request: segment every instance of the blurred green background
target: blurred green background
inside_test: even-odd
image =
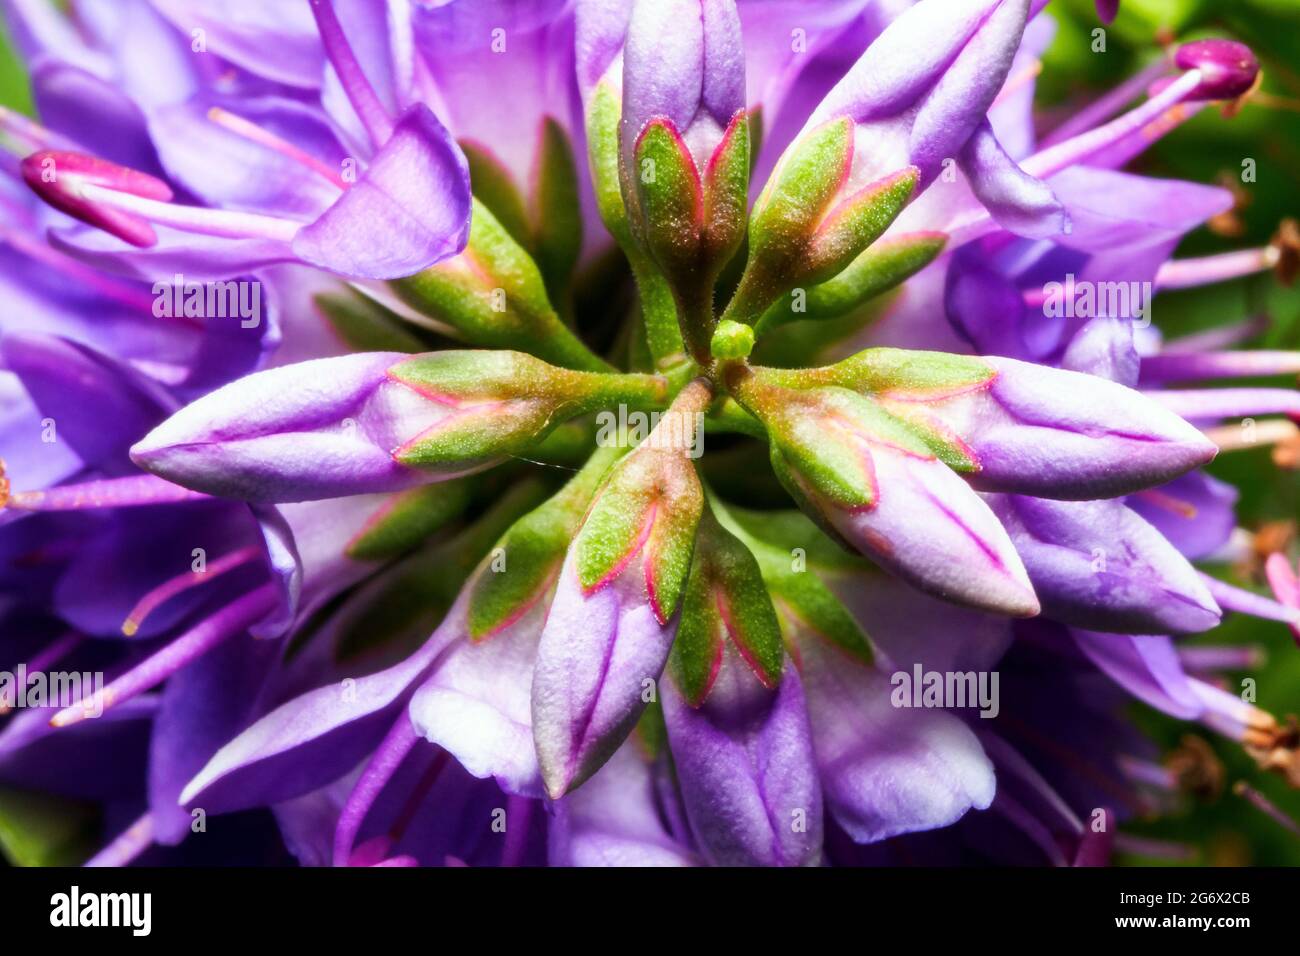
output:
[[[1154,175],[1235,184],[1242,202],[1228,235],[1202,228],[1187,238],[1178,255],[1197,255],[1266,244],[1283,218],[1300,216],[1300,0],[1124,0],[1120,17],[1107,29],[1105,53],[1093,52],[1093,32],[1098,26],[1092,0],[1054,0],[1048,9],[1060,25],[1038,86],[1044,116],[1062,115],[1124,79],[1153,58],[1161,42],[1211,35],[1230,36],[1250,43],[1264,66],[1263,92],[1229,120],[1209,108],[1154,146],[1133,168]],[[1239,747],[1138,706],[1134,716],[1166,753],[1178,748],[1189,729],[1207,742],[1224,768],[1220,792],[1184,796],[1173,814],[1127,824],[1124,832],[1168,844],[1175,857],[1122,854],[1119,862],[1149,864],[1300,865],[1300,839],[1233,793],[1232,784],[1243,779],[1300,822],[1300,793],[1255,768]],[[1263,275],[1208,288],[1162,295],[1156,306],[1157,325],[1169,337],[1266,313],[1273,320],[1270,330],[1254,347],[1300,349],[1300,290],[1284,288],[1272,275]],[[1231,678],[1255,678],[1259,705],[1280,718],[1300,711],[1300,652],[1284,627],[1235,616],[1217,630],[1192,642],[1210,644],[1241,643],[1260,646],[1266,656],[1264,666]],[[1252,531],[1266,525],[1293,526],[1300,514],[1300,472],[1278,470],[1266,449],[1222,455],[1212,470],[1241,490],[1240,524]],[[74,809],[0,793],[0,847],[16,862],[36,863],[75,859],[81,821]],[[0,104],[31,113],[31,101],[23,71],[0,32]],[[1264,593],[1260,580],[1250,569],[1214,568],[1215,574]],[[1257,161],[1256,182],[1241,184],[1241,162],[1247,157]]]

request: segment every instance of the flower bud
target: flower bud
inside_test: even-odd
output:
[[[1217,627],[1221,615],[1217,604],[1193,566],[1158,531],[1119,501],[1059,502],[1021,496],[991,496],[989,503],[1008,531],[1027,570],[1046,615],[1070,625],[1114,633],[1196,633]]]
[[[522,353],[447,351],[412,357],[401,353],[365,353],[306,362],[257,373],[224,387],[184,407],[134,446],[131,457],[140,467],[185,486],[211,494],[257,501],[299,501],[400,489],[480,471],[535,444],[565,419],[617,401],[654,406],[665,385],[659,378],[574,372],[554,367]]]
[[[1213,459],[1217,449],[1199,430],[1132,389],[1095,376],[998,357],[981,358],[890,349],[868,350],[812,375],[870,395],[894,415],[910,424],[936,453],[967,474],[971,484],[983,491],[1005,491],[1064,500],[1118,496],[1163,483]]]
[[[1040,610],[1026,573],[1004,529],[987,506],[907,425],[870,400],[838,386],[797,389],[774,384],[781,376],[766,369],[755,369],[742,380],[729,383],[739,401],[767,427],[774,471],[802,508],[830,533],[921,590],[955,602],[1015,616],[1032,616]]]
[[[688,385],[647,440],[610,470],[566,556],[539,646],[533,684],[532,722],[541,771],[547,794],[556,799],[584,781],[613,755],[652,698],[677,630],[676,611],[686,584],[696,529],[703,507],[703,492],[687,452],[700,416],[712,398],[706,383],[698,381]]]
[[[744,61],[734,0],[640,0],[633,9],[624,56],[623,99],[620,129],[620,180],[631,233],[651,256],[672,289],[686,345],[699,361],[706,362],[712,326],[712,292],[718,275],[744,237],[749,175],[749,128],[744,106]]]

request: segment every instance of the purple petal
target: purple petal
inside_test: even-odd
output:
[[[549,863],[554,866],[686,866],[694,862],[687,848],[676,842],[665,828],[659,814],[651,768],[635,740],[629,740],[580,788],[554,803],[554,817],[549,838]]]
[[[710,862],[720,865],[816,865],[820,861],[822,838],[822,796],[814,761],[807,711],[798,672],[789,664],[776,691],[764,688],[730,643],[709,698],[697,709],[689,706],[670,679],[663,683],[663,708],[676,771],[692,829]]]
[[[161,388],[138,373],[89,348],[63,339],[35,333],[8,333],[0,343],[0,356],[7,368],[18,376],[42,415],[54,421],[56,441],[66,442],[82,461],[114,475],[135,472],[125,455],[126,447],[163,418],[174,404]]]
[[[432,475],[407,468],[393,460],[392,451],[443,418],[448,410],[385,376],[389,367],[407,357],[400,353],[361,353],[336,358],[320,359],[260,372],[226,386],[186,406],[136,444],[131,454],[138,465],[182,485],[218,495],[262,502],[301,501],[407,488],[436,478]]]
[[[307,3],[266,3],[261,0],[153,0],[153,5],[184,34],[192,36],[199,30],[206,45],[213,52],[255,74],[289,86],[310,89],[318,88],[325,60],[313,17]]]
[[[1065,209],[1047,184],[1023,171],[1006,153],[986,120],[976,130],[962,150],[961,163],[970,180],[971,190],[1004,229],[1033,238],[1048,238],[1062,235],[1068,226]]]
[[[1187,720],[1199,717],[1205,707],[1183,670],[1171,640],[1164,636],[1126,636],[1071,629],[1070,633],[1079,647],[1090,660],[1124,689],[1146,703],[1176,718]]]
[[[417,733],[450,752],[471,775],[481,778],[494,777],[503,790],[520,796],[541,797],[542,787],[533,737],[531,699],[534,664],[548,602],[547,595],[514,624],[480,641],[461,640],[451,647],[411,700],[410,714]]]
[[[836,530],[864,554],[917,588],[951,602],[1014,616],[1029,616],[1038,612],[1038,603],[1020,560],[998,519],[960,477],[937,459],[924,459],[875,443],[871,455],[879,492],[871,508],[852,511],[831,508],[827,513]]]
[[[384,671],[320,687],[280,705],[221,748],[186,786],[180,798],[183,804],[224,811],[279,802],[302,794],[333,781],[351,769],[376,748],[401,712],[414,684],[449,643],[465,636],[465,611],[463,598],[418,652]]]
[[[299,231],[292,243],[294,252],[305,261],[341,275],[385,280],[411,275],[461,251],[468,240],[470,199],[467,161],[429,108],[416,104],[398,121],[391,139],[380,149],[362,176],[322,216]]]
[[[972,808],[987,809],[996,790],[993,767],[973,733],[960,719],[942,710],[902,709],[892,706],[890,681],[883,675],[825,643],[819,636],[800,631],[798,647],[818,765],[829,811],[856,842],[870,843],[900,834],[940,828],[954,823]]]
[[[539,645],[532,689],[532,722],[538,758],[547,792],[558,798],[591,775],[612,755],[635,725],[665,665],[677,627],[676,616],[666,625],[659,625],[644,586],[640,558],[633,561],[618,577],[590,595],[584,594],[577,575],[572,547],[566,559]]]
[[[1058,502],[1019,496],[997,496],[990,502],[1012,537],[1044,609],[1044,613],[1067,624],[1109,632],[1142,634],[1151,632],[1196,633],[1216,627],[1220,620],[1220,609],[1194,568],[1158,531],[1118,501]]]

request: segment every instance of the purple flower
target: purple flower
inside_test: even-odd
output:
[[[1261,73],[1253,52],[1225,38],[1177,46],[1043,134],[1032,107],[1052,24],[1035,0],[649,0],[225,3],[155,0],[62,7],[11,0],[3,8],[29,69],[37,118],[0,110],[0,296],[0,635],[0,710],[0,784],[17,791],[74,798],[109,837],[77,858],[99,865],[222,858],[317,865],[811,865],[914,862],[1102,865],[1124,849],[1127,822],[1176,802],[1178,782],[1128,715],[1133,701],[1215,734],[1265,772],[1300,785],[1295,730],[1221,687],[1221,673],[1262,667],[1252,647],[1181,642],[1237,614],[1300,629],[1295,556],[1247,533],[1234,488],[1200,470],[1220,451],[1296,443],[1296,390],[1235,380],[1297,373],[1295,352],[1239,349],[1263,329],[1258,319],[1169,340],[1150,321],[1152,295],[1295,266],[1294,229],[1262,247],[1173,260],[1182,237],[1232,205],[1225,190],[1124,171],[1148,143],[1215,101],[1250,98]],[[59,699],[38,699],[47,671],[103,677]],[[233,315],[218,292],[257,293],[253,315]],[[202,809],[223,851],[190,821]]]

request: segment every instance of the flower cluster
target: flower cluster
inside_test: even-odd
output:
[[[1297,240],[1194,261],[1170,258],[1181,236],[1232,205],[1223,189],[1122,171],[1154,139],[1211,103],[1249,97],[1260,70],[1249,49],[1223,38],[1172,46],[1141,74],[1045,134],[1032,121],[1033,84],[1054,27],[1045,0],[433,0],[256,2],[6,0],[9,27],[29,67],[38,120],[0,112],[1,284],[0,664],[23,673],[100,673],[76,694],[20,706],[0,726],[0,784],[42,794],[94,864],[229,858],[343,865],[856,864],[908,859],[1091,864],[1108,860],[1121,822],[1174,782],[1122,711],[1130,697],[1239,741],[1260,766],[1300,785],[1299,736],[1189,663],[1173,638],[1212,630],[1229,611],[1300,627],[1300,584],[1284,553],[1267,559],[1275,600],[1212,579],[1191,564],[1230,547],[1235,492],[1203,471],[1246,417],[1272,441],[1295,444],[1300,392],[1276,387],[1181,388],[1190,382],[1296,373],[1296,353],[1234,350],[1249,327],[1164,342],[1150,323],[1150,294],[1295,264]]]

